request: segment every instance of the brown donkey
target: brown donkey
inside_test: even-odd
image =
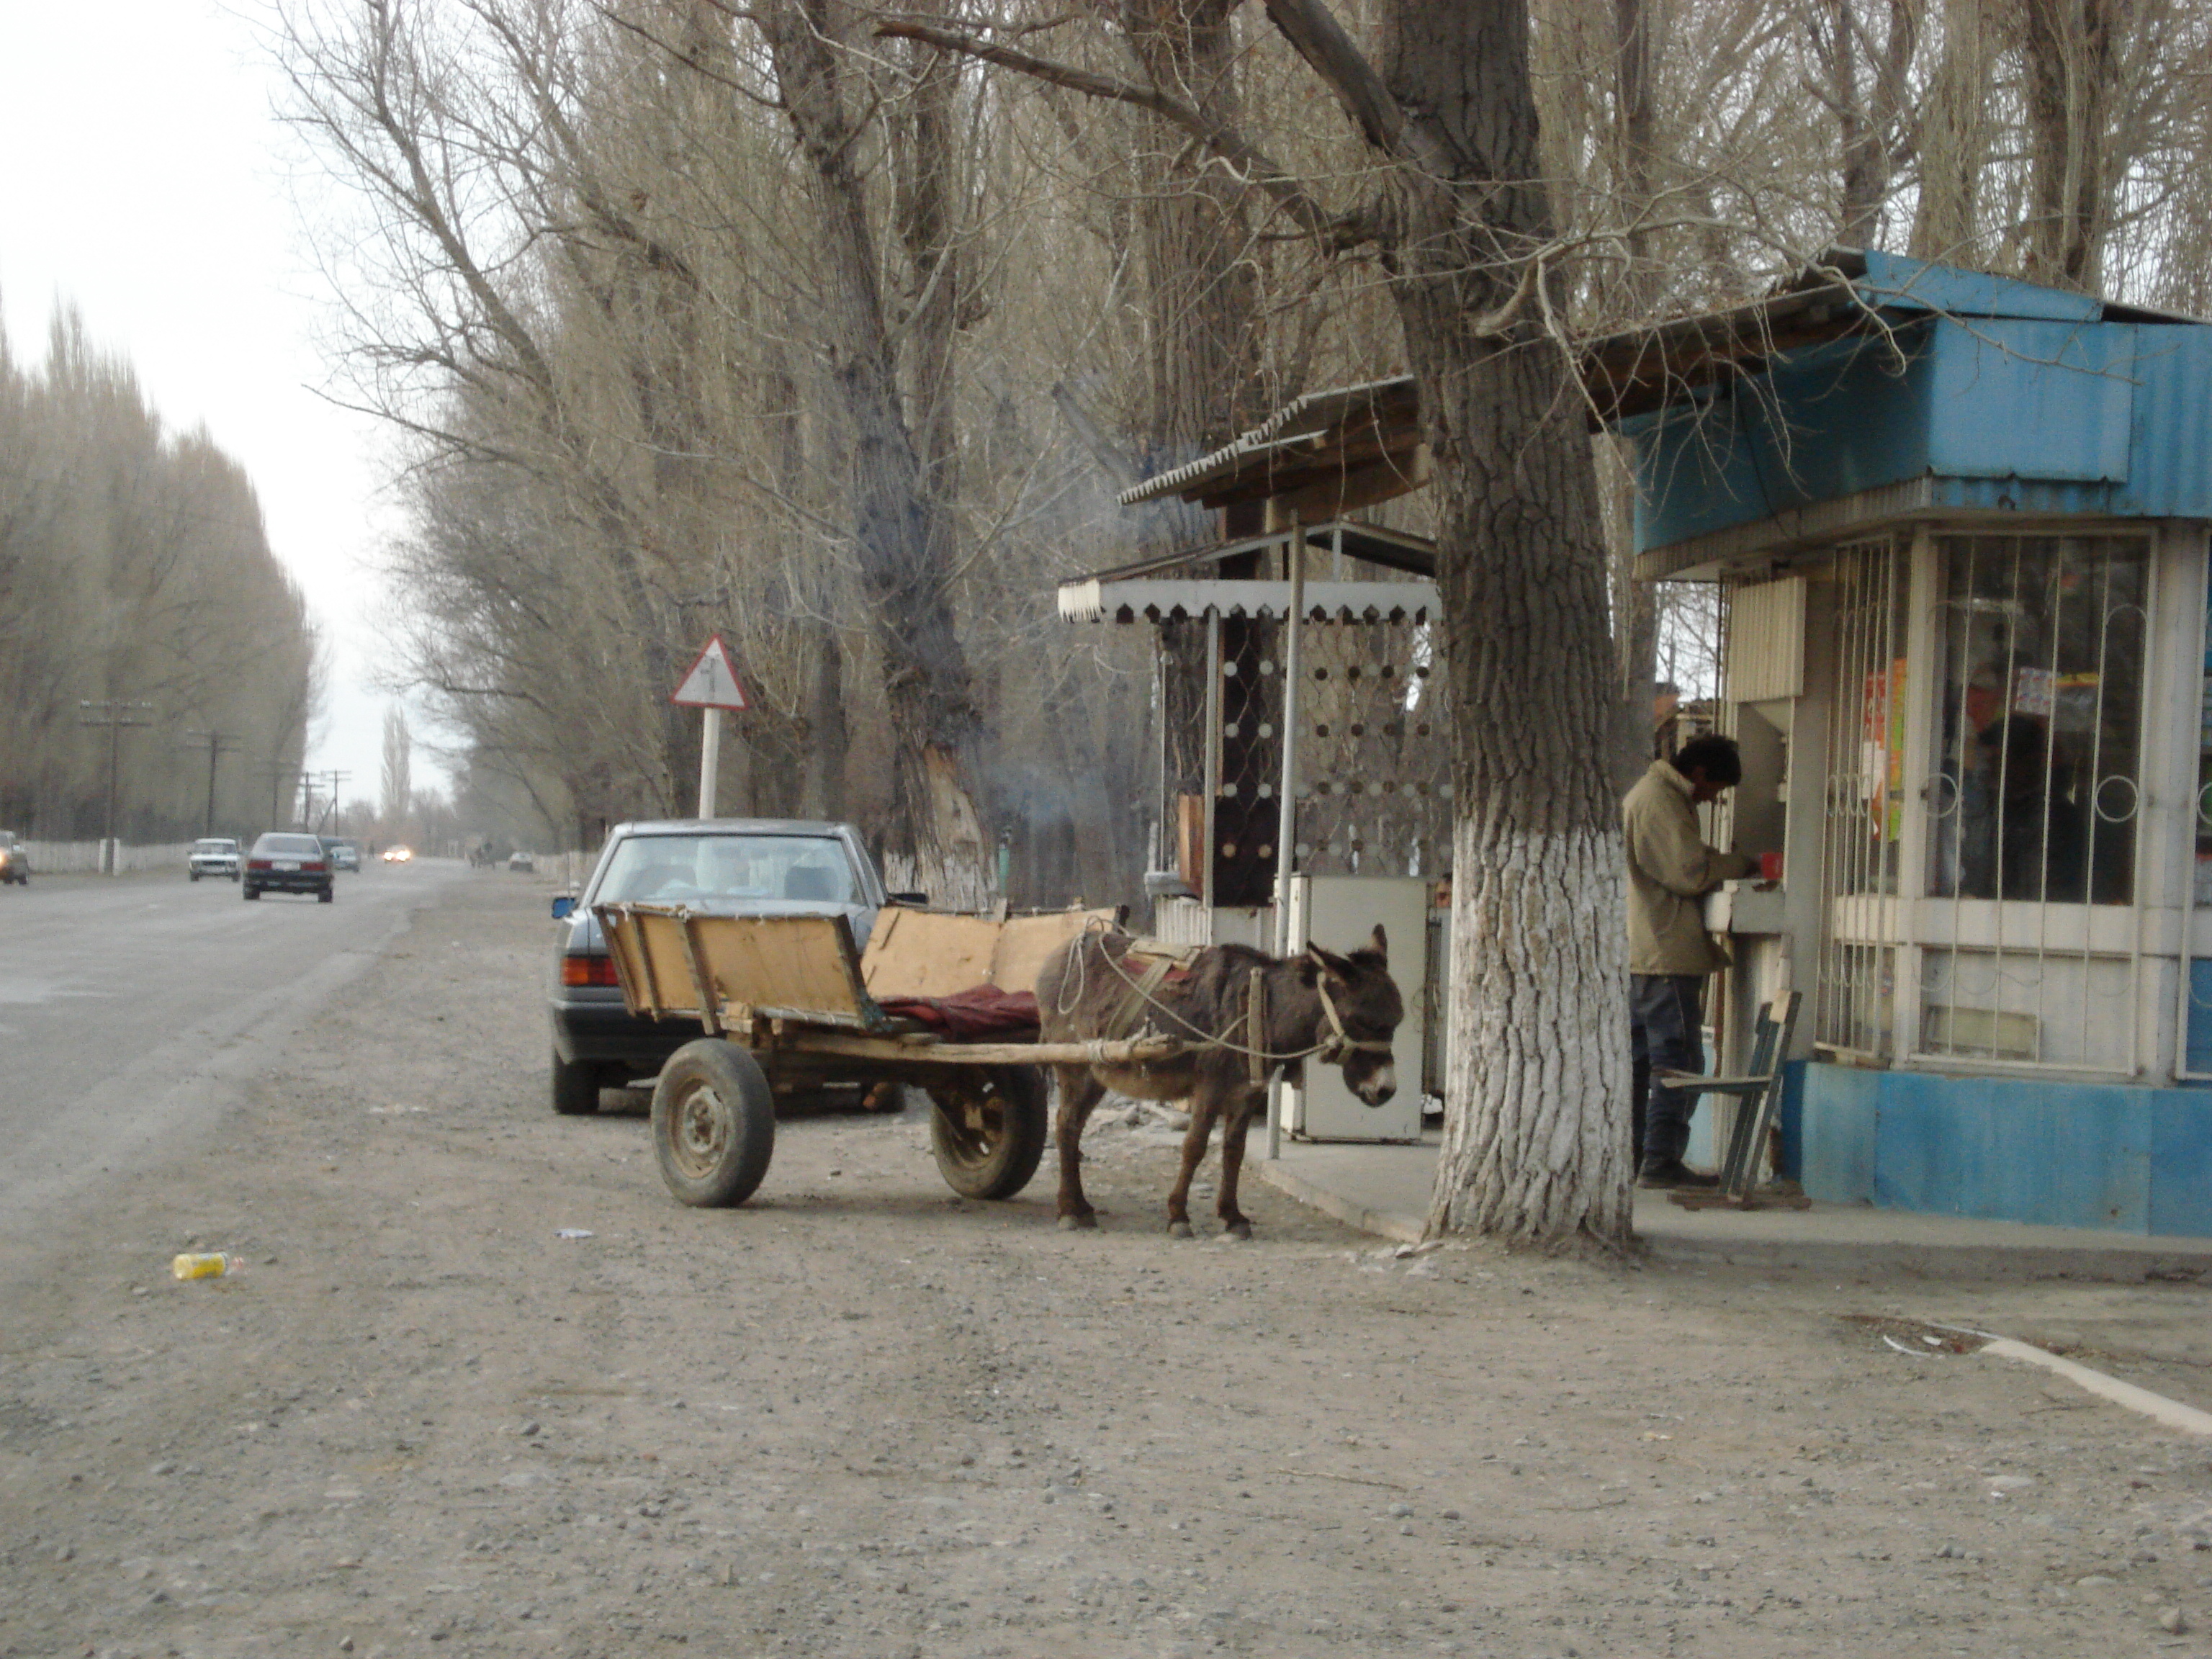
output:
[[[1236,1200],[1246,1136],[1271,1074],[1297,1079],[1308,1057],[1340,1066],[1348,1085],[1370,1107],[1383,1104],[1395,1091],[1391,1040],[1403,1014],[1401,994],[1388,971],[1385,933],[1377,926],[1370,946],[1341,957],[1310,944],[1304,953],[1282,960],[1237,944],[1200,951],[1185,970],[1163,973],[1158,959],[1131,951],[1134,941],[1121,933],[1088,933],[1053,953],[1036,983],[1043,1042],[1077,1042],[1153,1035],[1190,1040],[1195,1046],[1176,1057],[1146,1061],[1055,1066],[1060,1088],[1055,1128],[1061,1174],[1057,1211],[1063,1229],[1095,1228],[1095,1212],[1082,1191],[1079,1165],[1083,1126],[1108,1088],[1145,1099],[1186,1101],[1192,1118],[1168,1206],[1170,1235],[1190,1237],[1188,1193],[1216,1118],[1222,1120],[1222,1170],[1217,1209],[1226,1234],[1248,1240],[1252,1231]],[[1261,1042],[1254,1045],[1249,1013],[1254,969],[1263,985]]]

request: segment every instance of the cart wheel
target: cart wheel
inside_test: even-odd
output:
[[[665,1182],[678,1200],[697,1207],[721,1207],[742,1204],[758,1188],[768,1169],[774,1146],[775,1124],[772,1091],[763,1071],[748,1050],[724,1040],[709,1038],[691,1042],[678,1050],[663,1066],[653,1092],[652,1134]]]
[[[1036,1067],[1017,1066],[967,1068],[927,1086],[933,1108],[931,1117],[932,1147],[941,1174],[953,1190],[965,1197],[1000,1200],[1018,1194],[1034,1176],[1046,1144],[1048,1122],[1042,1081]]]

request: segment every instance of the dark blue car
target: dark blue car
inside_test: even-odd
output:
[[[879,876],[853,826],[839,823],[763,819],[691,819],[625,823],[615,828],[580,896],[554,901],[560,939],[550,997],[552,1033],[551,1103],[555,1112],[572,1115],[597,1110],[600,1089],[653,1076],[676,1048],[705,1034],[696,1020],[641,1018],[628,1012],[592,906],[617,901],[682,904],[695,911],[728,915],[843,915],[858,944],[865,944],[886,896]],[[796,1077],[770,1081],[797,1087]]]

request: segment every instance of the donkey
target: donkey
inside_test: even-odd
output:
[[[1187,1195],[1216,1118],[1222,1120],[1222,1171],[1217,1208],[1226,1235],[1249,1240],[1252,1228],[1236,1201],[1247,1132],[1270,1074],[1299,1079],[1307,1056],[1340,1066],[1347,1084],[1370,1108],[1385,1103],[1396,1090],[1391,1040],[1403,1014],[1401,995],[1388,971],[1386,934],[1378,925],[1370,947],[1340,957],[1311,944],[1300,954],[1281,960],[1242,945],[1215,945],[1200,951],[1185,973],[1162,975],[1121,933],[1085,933],[1048,957],[1037,981],[1042,1040],[1049,1042],[1160,1036],[1189,1040],[1194,1046],[1174,1057],[1150,1060],[1054,1066],[1060,1087],[1056,1126],[1060,1177],[1057,1211],[1063,1230],[1096,1228],[1096,1214],[1081,1189],[1080,1144],[1085,1124],[1108,1087],[1142,1098],[1186,1101],[1192,1117],[1168,1204],[1170,1235],[1191,1237]],[[1255,1057],[1248,1012],[1252,973],[1257,969],[1264,988],[1263,1038]]]

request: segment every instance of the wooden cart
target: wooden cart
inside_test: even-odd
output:
[[[1180,1051],[1180,1042],[1158,1036],[1106,1042],[1039,1043],[1033,1029],[1006,1041],[953,1041],[921,1022],[892,1018],[877,999],[949,997],[979,986],[1027,991],[1051,951],[1085,929],[1112,926],[1113,912],[1074,910],[1002,921],[891,907],[879,912],[866,951],[859,951],[843,916],[728,916],[649,903],[611,903],[596,908],[629,1010],[637,1015],[698,1019],[708,1035],[680,1048],[662,1068],[653,1095],[653,1137],[664,1178],[678,1200],[701,1207],[743,1204],[764,1178],[774,1150],[775,1093],[836,1083],[914,1085],[932,1100],[932,1150],[946,1183],[966,1197],[998,1200],[1018,1194],[1034,1174],[1048,1138],[1042,1064],[1164,1057]]]

